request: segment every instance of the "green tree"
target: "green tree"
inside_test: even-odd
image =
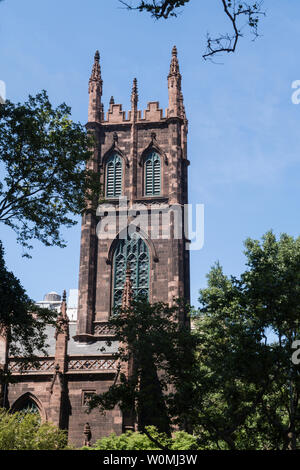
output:
[[[29,241],[36,238],[47,246],[54,245],[62,247],[66,244],[61,236],[60,230],[63,225],[69,227],[77,223],[73,216],[81,214],[88,203],[96,203],[100,189],[95,173],[89,170],[86,163],[91,156],[92,140],[81,124],[72,122],[70,108],[64,104],[53,109],[45,90],[34,97],[30,96],[24,104],[14,104],[9,101],[0,106],[0,163],[1,167],[0,192],[0,221],[11,228],[16,232],[18,241],[26,250],[28,256],[28,249],[32,248]]]
[[[0,241],[0,326],[2,331],[6,329],[9,336],[10,351],[14,356],[28,357],[32,358],[34,355],[34,351],[39,351],[46,354],[44,347],[46,337],[44,333],[45,325],[51,323],[55,320],[55,313],[46,309],[38,307],[27,295],[19,280],[15,277],[13,273],[7,270],[4,260],[4,250]]]
[[[63,104],[54,109],[45,91],[31,97],[23,104],[14,104],[9,101],[0,106],[0,165],[1,169],[0,188],[0,222],[13,229],[17,235],[17,240],[24,247],[24,256],[29,256],[28,252],[32,247],[29,241],[36,239],[47,245],[66,246],[60,232],[62,226],[71,226],[77,223],[75,217],[87,208],[95,210],[100,192],[99,184],[96,173],[92,171],[87,163],[91,156],[90,148],[94,146],[94,141],[81,124],[72,122],[70,108]],[[2,244],[0,242],[0,323],[1,333],[6,335],[11,355],[18,356],[32,360],[34,353],[45,353],[45,325],[54,320],[53,314],[38,308],[26,294],[18,279],[6,269]],[[10,380],[9,371],[1,371],[1,382]]]
[[[187,426],[187,418],[190,412],[191,402],[185,398],[193,395],[191,375],[193,370],[195,345],[189,329],[185,324],[184,320],[187,314],[187,308],[180,302],[171,307],[163,303],[150,304],[144,300],[134,300],[130,308],[121,309],[109,319],[109,324],[115,335],[115,340],[119,342],[119,350],[115,357],[120,361],[120,365],[131,368],[127,375],[122,367],[114,383],[107,392],[93,397],[90,403],[91,408],[98,407],[103,412],[118,405],[124,413],[132,417],[137,421],[139,429],[151,439],[146,427],[152,425],[156,426],[159,432],[165,432],[169,437],[171,427],[176,424],[183,428]]]
[[[239,40],[244,34],[246,25],[255,39],[259,36],[258,32],[259,18],[265,14],[262,9],[263,1],[254,0],[249,2],[230,0],[219,0],[220,6],[223,10],[225,15],[231,26],[232,32],[218,35],[220,36],[213,38],[209,35],[207,37],[207,44],[206,51],[203,55],[204,60],[225,52],[230,53],[235,52]],[[166,19],[178,16],[178,9],[187,5],[191,0],[137,0],[138,4],[122,0],[118,0],[130,10],[136,10],[149,13],[157,20],[162,18]]]
[[[196,388],[198,393],[196,404],[194,426],[199,436],[199,443],[206,445],[212,443],[217,448],[241,448],[294,449],[299,448],[299,431],[300,427],[299,398],[300,387],[299,376],[299,366],[291,362],[293,341],[299,338],[300,304],[300,238],[294,239],[284,233],[278,241],[272,232],[268,232],[261,241],[248,239],[246,243],[247,270],[238,278],[225,276],[218,264],[208,274],[208,288],[200,290],[200,300],[201,306],[198,318],[195,322],[199,341],[198,353],[199,375]]]
[[[0,450],[61,450],[66,448],[67,444],[67,437],[66,432],[59,429],[50,423],[41,423],[40,418],[36,415],[31,413],[25,414],[21,412],[10,413],[3,409],[0,409]]]
[[[91,447],[84,447],[85,450],[160,450],[161,447],[158,447],[153,441],[159,442],[161,446],[166,447],[171,450],[188,450],[197,449],[197,438],[183,431],[178,431],[173,434],[171,438],[162,433],[158,433],[155,427],[148,426],[147,429],[148,434],[152,437],[152,441],[145,434],[138,432],[133,432],[129,431],[118,436],[114,434],[112,434],[99,440]]]
[[[192,429],[199,449],[298,449],[300,444],[299,379],[299,365],[292,362],[294,340],[299,340],[300,302],[300,238],[295,239],[284,234],[277,240],[273,232],[268,232],[261,241],[248,239],[245,243],[246,248],[247,268],[239,277],[227,277],[218,263],[214,266],[208,276],[208,286],[200,291],[200,308],[193,321],[195,326],[192,335],[184,325],[184,308],[181,304],[171,308],[166,305],[135,301],[130,309],[123,309],[111,319],[110,323],[121,345],[117,356],[123,364],[131,365],[132,373],[127,376],[121,372],[115,383],[107,392],[95,398],[91,405],[98,406],[103,411],[119,405],[124,413],[134,410],[140,429],[158,448],[170,448],[170,444],[159,440],[147,433],[147,426],[152,424],[169,437],[168,429],[174,424]]]
[[[31,299],[27,295],[19,280],[15,277],[13,273],[7,270],[4,259],[4,250],[0,241],[0,334],[7,339],[8,348],[5,354],[11,356],[20,357],[23,359],[22,363],[25,367],[28,361],[35,361],[36,355],[41,354],[46,355],[46,341],[47,337],[45,331],[46,325],[54,322],[56,318],[55,313],[51,311],[37,307]],[[5,365],[4,369],[0,369],[0,405],[5,406],[5,400],[4,385],[11,381],[12,379],[7,366],[7,356],[0,359]]]

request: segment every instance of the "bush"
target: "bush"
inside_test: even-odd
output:
[[[0,408],[0,450],[61,450],[66,448],[67,444],[67,436],[66,432],[59,429],[55,426],[46,422],[41,424],[39,416],[32,413],[27,413],[25,414],[21,412],[10,413],[6,410]]]
[[[161,450],[155,443],[148,438],[144,433],[128,431],[127,432],[118,436],[114,433],[97,441],[92,447],[88,448],[84,447],[83,450]],[[183,431],[175,432],[172,438],[170,438],[165,434],[158,432],[155,427],[149,426],[147,430],[151,436],[163,446],[170,450],[182,450],[197,449],[197,442],[195,437]]]

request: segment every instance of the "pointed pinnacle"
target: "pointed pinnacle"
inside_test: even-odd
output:
[[[138,101],[138,93],[137,80],[138,79],[134,78],[133,83],[131,96],[131,100],[132,106],[136,106]]]
[[[111,105],[115,104],[114,98],[115,97],[111,96],[109,104]]]
[[[65,302],[66,302],[66,290],[63,291],[62,301]]]
[[[133,296],[132,286],[130,265],[128,263],[127,266],[126,271],[126,275],[122,296],[122,307],[125,308],[129,308],[131,305],[132,300]]]
[[[99,62],[100,58],[99,51],[96,51],[94,58],[94,62],[91,74],[89,81],[89,91],[90,93],[93,89],[95,84],[100,87],[101,95],[102,93],[102,87],[101,70]]]
[[[178,63],[177,53],[177,49],[175,45],[172,50],[172,55],[170,67],[170,71],[169,76],[176,76],[180,77],[179,62]]]

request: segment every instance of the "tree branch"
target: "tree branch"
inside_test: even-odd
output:
[[[226,53],[235,52],[239,39],[242,35],[241,30],[248,25],[255,38],[258,38],[258,27],[259,17],[266,14],[261,9],[264,0],[254,0],[250,3],[233,0],[221,0],[222,5],[225,15],[229,20],[233,29],[232,33],[225,33],[216,38],[211,38],[208,34],[207,41],[207,47],[206,52],[202,57],[206,60],[219,53],[228,52]],[[191,0],[138,0],[137,7],[125,0],[118,1],[129,10],[136,10],[140,12],[145,11],[156,19],[174,17],[178,17],[177,9],[186,5]],[[247,19],[246,23],[239,27],[238,20],[242,16]]]
[[[221,0],[225,14],[230,21],[233,29],[233,34],[220,35],[217,39],[212,39],[209,35],[207,38],[207,52],[202,56],[205,60],[219,53],[227,52],[228,53],[234,53],[236,49],[239,38],[242,37],[241,29],[238,28],[238,18],[244,14],[247,18],[247,23],[250,28],[256,39],[259,36],[258,31],[258,27],[259,15],[266,15],[261,9],[263,2],[263,0],[259,2],[254,2],[252,6],[244,2],[238,4],[237,8],[235,0],[232,6],[232,0]],[[232,13],[230,10],[232,7]]]
[[[159,2],[156,0],[152,0],[152,3],[141,0],[139,5],[135,7],[123,0],[118,1],[125,6],[129,10],[147,11],[156,19],[162,18],[167,19],[171,16],[176,17],[177,15],[175,9],[183,6],[191,0],[162,0]]]

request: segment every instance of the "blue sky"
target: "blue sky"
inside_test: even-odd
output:
[[[0,6],[0,79],[6,82],[8,99],[22,102],[29,95],[46,88],[52,102],[57,105],[64,101],[72,107],[74,119],[83,123],[87,121],[88,83],[95,49],[100,51],[104,93],[103,99],[106,109],[111,95],[128,110],[132,78],[137,76],[140,96],[139,108],[144,109],[148,101],[159,100],[162,108],[167,108],[167,77],[172,46],[176,43],[183,79],[183,91],[189,123],[189,202],[205,204],[205,242],[203,250],[191,252],[191,286],[192,302],[197,306],[198,290],[206,285],[205,275],[216,260],[220,261],[226,273],[237,275],[244,269],[243,241],[248,237],[259,238],[271,228],[278,234],[286,232],[294,236],[299,236],[299,195],[300,106],[291,103],[292,82],[300,78],[299,32],[300,28],[300,3],[296,0],[274,0],[265,0],[266,17],[261,22],[262,37],[253,42],[249,36],[241,40],[236,54],[223,56],[221,66],[203,61],[206,33],[226,32],[229,27],[220,7],[220,0],[205,2],[193,0],[183,9],[180,18],[156,22],[148,15],[124,11],[116,0],[5,0]],[[63,231],[69,245],[64,249],[44,247],[36,242],[32,260],[22,258],[22,250],[16,243],[14,235],[8,228],[1,227],[0,237],[5,247],[7,265],[19,278],[31,297],[39,301],[47,291],[76,288],[78,283],[80,223],[75,228]]]

